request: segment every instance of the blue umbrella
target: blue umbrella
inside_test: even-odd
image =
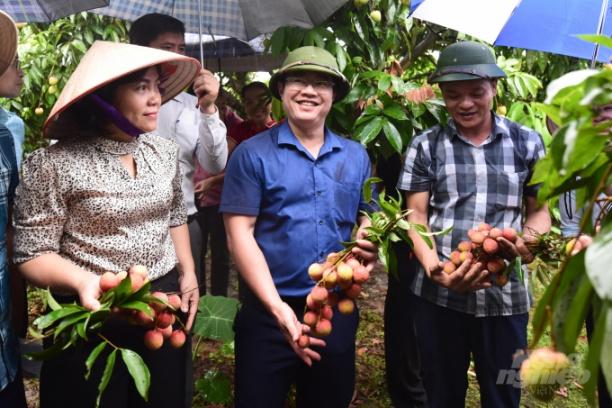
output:
[[[8,13],[17,22],[51,22],[57,19],[79,12],[108,5],[110,0],[2,0],[0,3],[0,9]]]
[[[608,4],[608,0],[454,0],[413,0],[411,7],[414,11],[413,17],[421,19],[465,33],[493,44],[541,51],[603,62],[608,62],[612,54],[612,48],[600,47],[576,37],[580,34],[597,34],[612,35],[612,8]]]

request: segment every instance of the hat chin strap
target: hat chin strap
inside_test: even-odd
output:
[[[141,134],[146,133],[146,132],[133,125],[123,114],[118,111],[116,107],[106,101],[94,92],[86,97],[98,107],[105,117],[107,119],[112,122],[115,126],[128,135],[133,137],[137,137]]]

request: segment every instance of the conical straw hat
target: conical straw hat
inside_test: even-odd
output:
[[[101,41],[96,41],[86,53],[64,87],[44,124],[43,130],[45,134],[50,121],[61,120],[61,113],[83,97],[121,77],[148,67],[162,64],[162,74],[160,85],[162,92],[162,103],[174,97],[193,81],[200,68],[200,63],[195,59],[178,54],[153,48],[121,43]]]
[[[10,16],[1,10],[0,11],[0,76],[4,73],[9,66],[13,63],[17,51],[18,39],[18,33],[16,25]]]

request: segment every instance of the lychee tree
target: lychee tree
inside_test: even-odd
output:
[[[578,84],[564,88],[554,96],[547,109],[560,127],[553,137],[546,156],[536,166],[532,183],[542,183],[537,198],[541,203],[573,190],[576,196],[576,208],[585,209],[580,224],[580,234],[587,234],[593,237],[593,242],[586,250],[573,255],[570,247],[542,297],[539,301],[532,320],[534,338],[532,346],[536,345],[547,327],[551,328],[551,336],[554,348],[566,354],[574,353],[585,317],[591,310],[594,316],[595,325],[584,367],[589,376],[584,388],[588,401],[593,405],[598,373],[598,366],[601,365],[608,389],[612,391],[612,268],[612,198],[610,190],[612,183],[612,121],[592,122],[598,114],[597,107],[612,104],[612,70],[607,68]],[[600,212],[596,224],[592,225],[592,215],[595,208],[599,208]],[[608,46],[612,45],[612,40],[600,39]]]

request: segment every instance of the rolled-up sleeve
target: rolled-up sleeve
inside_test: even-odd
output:
[[[196,156],[202,168],[209,173],[214,174],[220,173],[224,169],[226,165],[228,155],[227,142],[227,131],[225,125],[220,119],[218,111],[211,115],[200,113],[199,134],[196,146]]]
[[[174,176],[172,180],[172,187],[173,197],[170,210],[170,214],[169,227],[176,227],[187,223],[187,212],[184,200],[182,185],[182,174],[180,170],[178,159],[179,152],[177,147],[169,162],[175,163],[176,168]]]
[[[430,191],[432,182],[431,165],[431,155],[436,153],[430,153],[429,144],[429,140],[427,136],[429,132],[415,137],[412,142],[405,156],[404,165],[397,184],[398,189],[405,191]]]
[[[46,253],[59,253],[66,216],[66,203],[62,190],[62,184],[57,170],[48,154],[45,150],[37,150],[23,162],[21,180],[16,190],[14,209],[14,226],[15,230],[14,245],[14,263],[22,263]]]

